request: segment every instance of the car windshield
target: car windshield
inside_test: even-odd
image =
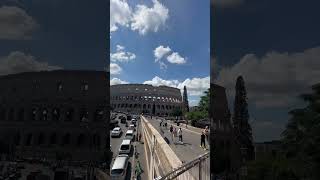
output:
[[[132,137],[132,134],[126,134],[126,137]]]
[[[123,173],[123,169],[112,169],[111,171],[111,175],[121,175]]]
[[[129,145],[122,145],[121,148],[121,150],[128,150],[129,149]]]

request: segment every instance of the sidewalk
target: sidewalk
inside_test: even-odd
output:
[[[133,158],[131,179],[134,180],[139,180],[139,179],[143,180],[148,179],[148,171],[147,167],[146,158],[143,141],[143,137],[141,137],[141,141],[143,142],[135,141],[133,145],[133,146],[137,147],[134,150]],[[139,178],[137,178],[135,173],[136,167],[138,164],[138,162],[142,171]],[[140,134],[142,132],[140,124],[140,119],[137,123],[137,133],[139,133]],[[137,157],[136,159],[135,153],[138,153]]]

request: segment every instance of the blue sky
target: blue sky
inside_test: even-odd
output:
[[[200,1],[190,0],[181,1],[175,0],[171,1],[151,0],[130,1],[122,0],[111,0],[111,25],[111,40],[110,44],[111,58],[111,64],[110,68],[111,76],[111,84],[126,83],[146,83],[156,85],[167,85],[180,88],[186,85],[189,90],[189,100],[191,105],[196,105],[202,92],[209,87],[209,79],[210,69],[209,64],[210,56],[209,52],[210,44],[210,11],[209,0]],[[158,53],[158,58],[154,55]]]
[[[238,75],[242,75],[245,81],[247,90],[249,106],[250,122],[253,128],[253,132],[255,141],[266,141],[280,138],[280,134],[284,129],[289,117],[288,112],[294,108],[299,107],[304,107],[305,104],[297,98],[299,94],[311,91],[311,85],[320,82],[320,63],[319,59],[320,55],[320,25],[318,22],[320,1],[314,0],[307,1],[275,0],[213,0],[214,11],[211,15],[213,25],[211,30],[213,55],[215,75],[213,81],[225,87],[226,87],[231,111],[233,107],[235,82]]]
[[[29,71],[49,70],[58,69],[104,70],[107,66],[106,58],[108,50],[108,43],[105,42],[108,37],[108,27],[109,15],[107,11],[108,2],[102,1],[91,2],[84,0],[70,0],[66,1],[62,0],[47,1],[37,0],[0,0],[0,19],[5,20],[0,22],[0,74],[8,74]]]

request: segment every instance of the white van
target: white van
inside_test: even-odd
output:
[[[122,141],[122,145],[121,143],[119,150],[119,154],[130,154],[131,148],[131,140],[129,139],[125,139]]]
[[[125,135],[125,139],[133,140],[134,138],[134,134],[133,130],[127,130],[126,134]]]
[[[111,171],[111,180],[124,180],[126,177],[128,164],[129,156],[125,154],[122,154],[117,156],[113,164]]]

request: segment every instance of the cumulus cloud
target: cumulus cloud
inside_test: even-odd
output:
[[[31,39],[32,35],[32,34],[37,28],[39,26],[35,20],[30,16],[22,9],[18,7],[12,6],[4,6],[0,7],[0,39],[15,40]]]
[[[243,1],[245,0],[211,0],[211,4],[216,7],[223,8],[228,8],[237,6],[245,2]]]
[[[110,55],[111,61],[116,62],[127,62],[131,60],[133,60],[137,57],[136,56],[134,53],[128,52],[125,51],[125,47],[121,46],[122,45],[117,45],[117,49],[115,53],[110,53]]]
[[[122,69],[118,64],[114,63],[110,63],[110,74],[113,75],[117,75],[121,73]]]
[[[180,56],[179,53],[175,52],[173,53],[167,57],[168,62],[172,63],[173,64],[182,64],[186,63],[186,59]]]
[[[124,84],[128,84],[128,82],[126,81],[124,81],[118,78],[112,78],[110,81],[110,85]]]
[[[180,89],[182,91],[185,85],[187,87],[188,95],[193,96],[199,96],[203,95],[203,92],[207,90],[210,86],[210,77],[198,78],[194,78],[190,79],[188,78],[181,82],[182,81],[176,80],[166,80],[161,78],[157,76],[156,76],[151,80],[146,81],[142,84],[149,84],[154,86],[158,86],[163,85]]]
[[[132,11],[126,0],[111,0],[110,3],[110,32],[113,32],[118,30],[118,26],[124,26],[129,27],[129,25],[131,18]]]
[[[269,52],[262,57],[258,57],[253,54],[248,54],[241,58],[239,62],[231,67],[225,67],[220,70],[218,77],[215,82],[224,86],[225,86],[232,96],[234,95],[234,89],[237,76],[242,75],[245,81],[248,94],[249,101],[260,108],[271,107],[288,107],[297,103],[297,96],[300,94],[310,90],[310,86],[320,82],[320,63],[319,59],[320,55],[320,47],[314,47],[316,48],[307,49],[303,52],[289,53]]]
[[[160,65],[160,69],[166,69],[167,67],[166,63],[165,63],[161,60],[166,57],[166,58],[169,63],[176,64],[182,64],[186,63],[186,58],[181,57],[179,53],[177,52],[172,51],[170,47],[169,46],[165,47],[162,45],[161,45],[154,49],[153,54],[154,52],[155,62],[158,62]]]
[[[154,50],[154,55],[156,59],[155,60],[156,62],[163,58],[164,56],[171,52],[171,50],[169,46],[165,47],[161,45],[159,46],[155,49]]]
[[[19,51],[14,51],[9,54],[9,55],[2,57],[0,57],[0,75],[4,75],[11,74],[26,72],[39,71],[46,71],[57,70],[62,69],[62,67],[50,65],[46,62],[43,62],[37,61],[35,57],[31,55],[29,55]]]
[[[169,12],[168,8],[167,8],[157,0],[153,0],[153,7],[148,7],[144,5],[137,5],[135,11],[132,16],[132,18],[131,29],[140,33],[138,34],[144,35],[149,32],[158,32],[159,28],[166,25],[165,24],[166,22],[169,17]]]

